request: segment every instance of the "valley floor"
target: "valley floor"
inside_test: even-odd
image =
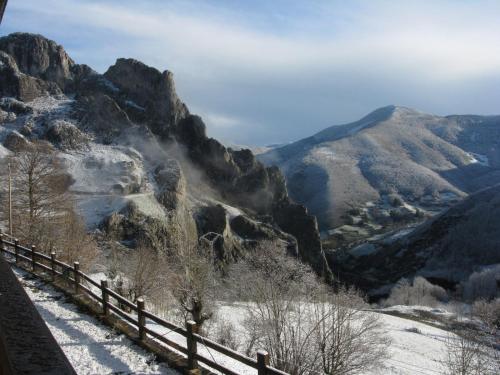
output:
[[[45,285],[37,279],[22,271],[13,269],[35,306],[77,373],[93,375],[100,374],[113,374],[128,375],[135,374],[176,375],[180,373],[169,368],[164,364],[155,362],[154,355],[138,347],[126,337],[113,331],[85,313],[80,312],[76,306],[66,301],[64,295],[56,291],[49,285]]]

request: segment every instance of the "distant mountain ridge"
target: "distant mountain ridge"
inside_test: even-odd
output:
[[[390,105],[376,110],[356,122],[330,127],[311,136],[280,148],[273,149],[257,157],[267,165],[277,165],[284,171],[289,191],[292,198],[308,207],[311,213],[317,216],[321,229],[326,230],[352,222],[351,211],[365,211],[369,208],[369,215],[380,215],[380,223],[387,214],[386,202],[397,200],[419,210],[439,210],[461,199],[470,193],[500,182],[500,116],[453,115],[444,117],[423,113],[410,108]]]

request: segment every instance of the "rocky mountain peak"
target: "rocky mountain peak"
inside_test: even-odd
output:
[[[110,67],[104,75],[104,77],[114,84],[128,99],[128,104],[136,109],[143,109],[144,113],[137,116],[147,118],[151,124],[152,131],[162,136],[168,135],[168,128],[174,127],[182,119],[188,115],[188,110],[184,103],[179,99],[176,93],[172,73],[166,70],[162,73],[158,70],[134,59],[119,58],[114,65]]]
[[[76,64],[68,55],[62,46],[40,35],[27,33],[14,33],[7,36],[0,38],[0,50],[4,51],[14,58],[20,71],[27,75],[48,81],[55,82],[60,88],[64,90],[73,76],[70,69]]]
[[[243,215],[258,227],[269,228],[296,248],[301,257],[319,271],[327,269],[315,217],[308,214],[305,207],[294,203],[289,199],[284,178],[278,168],[266,168],[249,150],[233,151],[207,135],[205,125],[200,117],[190,114],[187,107],[177,96],[172,72],[162,72],[137,60],[121,58],[102,75],[83,65],[75,64],[61,46],[39,35],[16,33],[0,39],[0,98],[8,99],[0,112],[0,123],[9,123],[0,127],[0,138],[5,146],[26,140],[46,139],[61,151],[61,157],[65,158],[69,172],[75,179],[73,189],[99,195],[104,191],[120,195],[124,202],[133,200],[142,211],[140,220],[129,210],[122,211],[122,202],[108,212],[107,205],[98,205],[101,214],[89,213],[87,218],[94,226],[108,216],[123,229],[134,227],[133,235],[119,235],[121,241],[138,240],[138,232],[158,239],[155,246],[159,249],[165,248],[164,240],[169,236],[165,225],[173,211],[191,210],[189,222],[190,229],[196,219],[198,234],[189,232],[194,236],[202,235],[209,229],[218,228],[224,238],[224,254],[237,252],[253,243],[251,238],[230,240],[228,233],[229,218]],[[30,110],[13,113],[11,101]],[[82,209],[93,203],[82,198]],[[146,179],[145,175],[154,176],[154,184]],[[202,225],[198,222],[199,217],[204,217]],[[18,122],[12,124],[18,114]],[[82,154],[82,148],[90,151]]]

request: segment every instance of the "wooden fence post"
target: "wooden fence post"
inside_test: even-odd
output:
[[[269,366],[270,362],[268,351],[260,350],[257,352],[257,359],[258,375],[266,375],[267,373],[267,367]]]
[[[109,299],[109,295],[107,292],[108,285],[108,281],[106,280],[101,280],[102,301],[103,309],[103,313],[106,317],[109,313],[109,309],[108,305]]]
[[[198,365],[195,355],[197,354],[197,341],[195,337],[194,338],[194,333],[197,333],[197,324],[191,320],[186,322],[187,335],[186,336],[187,341],[188,359],[188,370],[193,370],[197,369]]]
[[[51,252],[50,257],[51,255],[51,269],[52,281],[55,281],[56,277],[56,267],[55,260],[56,254],[55,252]]]
[[[37,246],[33,245],[31,247],[31,256],[32,270],[34,273],[36,266],[36,247]]]
[[[17,265],[19,262],[19,243],[18,239],[14,239],[14,245],[15,257],[15,261]]]
[[[80,278],[79,271],[79,262],[77,261],[75,262],[74,263],[74,268],[73,266],[74,272],[74,283],[75,293],[78,293],[79,291]]]
[[[143,298],[138,298],[137,301],[138,321],[139,338],[141,341],[145,340],[146,336],[145,328],[146,322],[145,316],[144,315],[145,303]]]

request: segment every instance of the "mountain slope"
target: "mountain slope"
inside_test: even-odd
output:
[[[172,72],[161,72],[134,59],[120,59],[101,76],[88,66],[75,63],[61,46],[39,35],[16,33],[0,38],[0,138],[3,155],[35,140],[46,140],[54,146],[74,181],[71,189],[78,197],[79,208],[85,215],[89,226],[98,226],[117,240],[129,245],[145,239],[163,251],[167,246],[168,224],[182,216],[187,222],[183,224],[193,238],[215,232],[214,244],[220,258],[228,262],[263,239],[284,241],[292,251],[297,252],[320,272],[326,267],[315,218],[301,205],[293,203],[288,196],[283,177],[278,169],[260,164],[249,150],[233,151],[207,135],[205,125],[201,118],[190,113],[187,107],[176,95]]]
[[[358,121],[350,124],[330,127],[310,137],[260,155],[258,159],[269,165],[277,165],[284,171],[291,196],[308,207],[311,213],[317,215],[321,229],[328,229],[349,223],[351,211],[368,211],[380,224],[388,214],[387,204],[397,200],[399,207],[403,202],[422,211],[438,211],[477,189],[500,182],[500,117],[464,116],[453,116],[443,117],[427,114],[403,107],[388,106],[375,111]]]
[[[349,255],[339,258],[339,254],[330,253],[330,260],[345,279],[354,280],[361,286],[367,289],[375,289],[380,286],[395,282],[401,278],[420,275],[445,285],[449,285],[464,280],[473,272],[488,266],[500,263],[500,250],[498,246],[500,235],[500,184],[472,194],[466,199],[408,233],[398,234],[371,241],[349,251]]]

